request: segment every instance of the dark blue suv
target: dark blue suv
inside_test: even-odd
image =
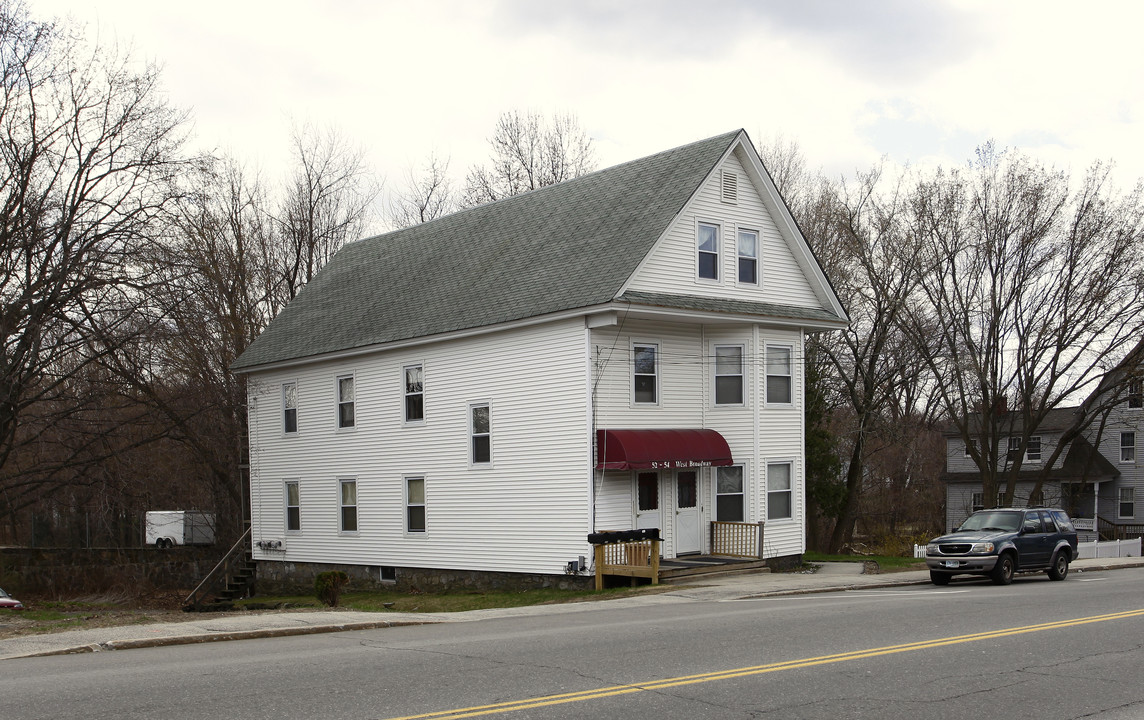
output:
[[[926,559],[934,585],[947,585],[953,576],[963,574],[986,575],[996,584],[1009,585],[1015,572],[1046,571],[1051,580],[1065,580],[1070,564],[1078,556],[1077,533],[1064,510],[1045,508],[998,508],[975,512],[953,533],[936,538],[927,544]]]

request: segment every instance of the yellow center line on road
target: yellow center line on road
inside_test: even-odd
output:
[[[619,685],[571,693],[550,695],[492,704],[393,718],[388,720],[453,720],[602,698],[769,673],[933,648],[1031,633],[1055,630],[1089,624],[1144,616],[1144,608],[1132,611],[1085,617],[1035,625],[1024,626],[836,654],[671,678],[630,685]]]

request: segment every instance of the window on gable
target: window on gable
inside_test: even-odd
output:
[[[1118,510],[1118,518],[1133,518],[1135,513],[1134,492],[1134,488],[1130,487],[1119,487]]]
[[[792,518],[792,488],[791,463],[767,464],[767,520],[786,519]]]
[[[491,415],[489,403],[470,404],[471,463],[475,465],[486,465],[491,463]]]
[[[297,384],[293,382],[282,384],[283,404],[283,425],[285,433],[297,433]]]
[[[340,507],[339,530],[344,533],[358,532],[357,486],[355,480],[340,480]]]
[[[410,423],[420,422],[424,420],[424,403],[423,370],[422,364],[404,367],[404,412],[405,422]]]
[[[285,488],[286,514],[286,532],[297,532],[301,530],[300,509],[300,489],[298,481],[285,481]]]
[[[1128,408],[1137,409],[1144,407],[1144,380],[1137,379],[1130,382],[1128,400]]]
[[[1136,461],[1136,434],[1133,430],[1120,433],[1120,461],[1123,463],[1131,463]]]
[[[702,279],[719,280],[719,226],[712,224],[699,222],[698,227],[698,277]]]
[[[338,406],[338,428],[350,428],[355,426],[355,389],[353,376],[342,376],[337,378]]]
[[[785,404],[793,403],[793,380],[792,375],[791,348],[787,347],[767,346],[766,350],[767,354],[766,363],[767,370],[766,381],[766,403]]]
[[[758,284],[758,232],[751,230],[738,230],[738,282],[742,284]]]
[[[744,395],[743,346],[715,346],[715,405],[743,405]]]
[[[744,479],[743,466],[717,467],[716,496],[716,521],[742,522],[745,516],[744,485]]]
[[[633,344],[633,402],[641,404],[656,404],[658,400],[658,345],[652,344]]]
[[[406,531],[410,533],[426,533],[426,511],[425,488],[425,477],[406,477]]]

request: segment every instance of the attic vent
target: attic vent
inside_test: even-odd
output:
[[[737,199],[738,177],[736,173],[725,171],[721,171],[721,200],[726,203],[733,204],[737,204]]]

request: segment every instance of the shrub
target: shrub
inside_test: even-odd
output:
[[[316,596],[324,605],[337,608],[343,588],[349,583],[349,576],[343,571],[325,571],[317,574],[315,581],[315,590]]]

